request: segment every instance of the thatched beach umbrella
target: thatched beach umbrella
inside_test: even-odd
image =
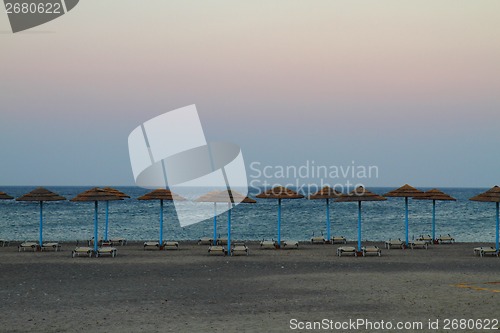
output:
[[[4,192],[0,192],[0,200],[9,200],[13,199],[13,197],[9,195]]]
[[[387,200],[385,197],[375,194],[365,189],[364,187],[360,186],[352,191],[348,194],[344,194],[334,201],[339,202],[358,202],[358,251],[361,251],[361,202],[366,201],[383,201]]]
[[[326,200],[326,219],[327,239],[329,243],[331,241],[331,237],[330,230],[331,230],[330,223],[330,207],[329,203],[330,199],[334,199],[338,198],[343,194],[328,186],[325,186],[325,187],[309,196],[309,199],[316,200],[323,199],[321,200]]]
[[[20,201],[39,202],[40,206],[40,213],[39,236],[39,246],[41,247],[43,244],[43,202],[48,201],[61,201],[66,200],[66,198],[48,190],[44,188],[40,187],[16,199],[16,201]]]
[[[108,241],[109,218],[109,201],[106,201],[106,207],[105,228],[104,241]],[[124,199],[127,198],[131,198],[128,195],[116,189],[110,187],[106,187],[102,189],[114,195],[115,195]]]
[[[231,253],[231,211],[235,202],[238,203],[256,203],[256,201],[237,192],[228,189],[228,190],[217,191],[213,191],[206,194],[195,200],[198,202],[214,202],[214,245],[216,238],[216,203],[227,203],[228,205],[228,244],[227,242],[229,256]]]
[[[281,247],[281,199],[297,199],[304,198],[304,196],[294,191],[287,188],[280,186],[278,186],[271,189],[261,193],[256,196],[257,198],[268,199],[278,199],[278,230],[277,243],[278,247]]]
[[[98,246],[98,201],[109,201],[122,200],[124,199],[103,189],[97,188],[93,188],[83,192],[77,195],[75,198],[71,199],[72,202],[95,202],[94,223],[94,251],[97,252]]]
[[[424,192],[417,189],[407,184],[397,189],[384,194],[385,197],[404,197],[405,199],[405,240],[407,247],[409,244],[409,221],[408,214],[409,216],[408,205],[408,197],[415,197],[424,195]]]
[[[414,199],[425,200],[432,200],[433,204],[432,215],[432,239],[434,240],[436,239],[435,234],[436,211],[436,201],[456,201],[456,199],[445,193],[437,189],[434,189],[424,192],[424,195],[420,196],[414,197]]]
[[[471,198],[468,200],[483,202],[492,202],[496,203],[496,248],[497,254],[499,251],[499,242],[500,214],[500,186],[495,186],[487,191]]]
[[[156,189],[144,195],[139,197],[138,200],[160,200],[160,220],[159,243],[159,248],[162,249],[163,247],[163,213],[164,201],[185,201],[186,199],[166,189]]]

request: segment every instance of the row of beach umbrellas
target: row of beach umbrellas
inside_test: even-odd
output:
[[[358,250],[361,250],[362,201],[384,201],[388,197],[398,197],[405,198],[405,241],[407,246],[409,242],[409,198],[432,201],[432,239],[436,239],[435,233],[436,217],[436,201],[455,201],[456,199],[439,190],[435,189],[424,192],[407,184],[382,196],[371,192],[362,187],[357,188],[347,194],[343,194],[330,187],[326,186],[317,192],[310,195],[309,200],[326,200],[326,226],[327,240],[331,240],[330,199],[339,202],[358,202]],[[94,218],[94,240],[98,240],[98,201],[106,201],[106,219],[104,240],[108,241],[109,211],[109,201],[122,200],[130,197],[121,191],[108,187],[103,189],[94,188],[81,193],[70,201],[77,202],[94,202],[95,207]],[[247,203],[257,203],[252,199],[229,189],[227,190],[210,192],[195,201],[200,202],[207,202],[214,203],[214,234],[213,241],[215,245],[217,237],[217,203],[226,203],[228,207],[228,247],[231,247],[231,211],[236,202]],[[278,186],[261,193],[255,197],[263,199],[278,199],[278,205],[277,246],[281,245],[281,208],[283,199],[297,199],[304,198],[303,195],[284,187]],[[39,245],[43,244],[43,202],[67,200],[65,198],[44,188],[38,188],[16,199],[20,201],[40,202],[40,210]],[[138,198],[140,200],[160,200],[160,221],[159,244],[163,245],[163,213],[164,201],[182,201],[187,200],[167,189],[157,189]],[[489,190],[469,199],[475,201],[496,203],[496,251],[499,252],[499,221],[500,187],[495,186]],[[0,192],[0,200],[9,200],[14,198],[3,192]],[[97,250],[97,241],[94,241],[94,250]]]

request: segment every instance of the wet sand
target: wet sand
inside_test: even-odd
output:
[[[318,245],[302,244],[298,250],[260,250],[257,243],[249,243],[250,255],[234,257],[207,256],[207,246],[181,242],[178,251],[143,251],[140,242],[117,247],[118,257],[89,258],[85,257],[70,258],[74,243],[63,244],[61,252],[17,252],[16,243],[0,249],[0,332],[137,332],[141,331],[158,332],[290,332],[290,320],[305,321],[332,320],[336,322],[361,319],[376,321],[420,321],[426,332],[443,332],[444,319],[500,319],[500,259],[496,257],[477,258],[471,250],[479,244],[459,243],[448,245],[432,245],[427,249],[383,249],[381,257],[336,257],[335,252],[340,245]],[[440,330],[427,329],[428,319],[440,321]],[[374,331],[361,328],[331,331],[356,332]],[[383,243],[374,243],[382,248]]]

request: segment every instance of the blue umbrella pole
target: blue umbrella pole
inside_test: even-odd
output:
[[[278,232],[277,237],[278,247],[281,247],[281,199],[278,199]]]
[[[108,241],[108,236],[109,218],[109,201],[106,201],[106,209],[105,224],[105,228],[104,241]]]
[[[409,222],[408,201],[408,197],[405,197],[405,225],[406,235],[405,240],[407,247],[409,244]]]
[[[40,201],[40,215],[39,232],[39,246],[41,247],[43,244],[43,201]]]
[[[433,200],[432,220],[432,236],[433,242],[436,239],[435,234],[436,215],[435,210],[436,212],[436,200]]]
[[[95,205],[94,224],[94,252],[97,253],[98,245],[98,201],[95,201]]]
[[[331,240],[330,229],[331,231],[330,222],[330,211],[329,204],[329,200],[327,197],[326,202],[326,218],[327,236],[327,241],[329,241]]]
[[[500,220],[500,203],[498,202],[496,202],[496,250],[498,253],[499,249],[499,238]]]
[[[214,202],[214,211],[213,228],[214,232],[213,237],[213,245],[216,245],[217,239],[217,217],[216,202]]]
[[[229,208],[228,211],[228,236],[227,247],[228,255],[232,256],[231,255],[231,203],[228,203]]]
[[[361,239],[362,235],[361,230],[361,201],[358,201],[358,251],[361,251]]]
[[[160,224],[159,239],[159,243],[160,249],[163,245],[163,207],[164,205],[163,200],[160,200]]]

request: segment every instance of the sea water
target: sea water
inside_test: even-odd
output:
[[[495,203],[470,202],[468,198],[488,190],[481,188],[442,188],[443,191],[456,198],[456,202],[436,201],[436,236],[450,234],[459,242],[479,242],[492,243],[495,239]],[[148,190],[136,187],[116,187],[132,198],[121,201],[109,201],[109,238],[124,237],[130,240],[151,240],[158,239],[160,201],[138,201],[138,197],[148,192]],[[66,201],[45,203],[43,212],[44,222],[43,228],[44,240],[68,241],[90,239],[93,235],[94,204],[90,202],[77,203]],[[314,235],[326,235],[326,200],[295,199],[282,201],[282,212],[281,239],[308,240]],[[277,217],[278,201],[270,199],[257,199],[257,204],[241,204],[232,209],[232,240],[269,240],[277,238]],[[362,240],[377,241],[405,237],[404,212],[404,198],[389,198],[385,202],[362,202]],[[13,200],[0,200],[0,239],[15,240],[38,240],[39,226],[39,204],[35,202],[21,202]],[[177,219],[173,203],[166,201],[164,211],[164,240],[195,240],[213,235],[213,219],[208,219],[197,224],[181,227]],[[343,236],[350,240],[357,240],[357,203],[342,203],[330,202],[331,235]],[[413,239],[422,234],[432,234],[432,201],[409,199],[409,238]],[[90,187],[48,187],[48,189],[70,199]],[[34,189],[34,187],[2,187],[1,190],[14,197],[18,197]],[[222,213],[217,218],[217,234],[223,237],[227,234],[227,213]],[[105,202],[100,202],[99,207],[99,238],[103,237],[105,220]],[[394,188],[369,188],[374,193],[383,194]],[[249,195],[254,198],[260,190],[254,188]]]

